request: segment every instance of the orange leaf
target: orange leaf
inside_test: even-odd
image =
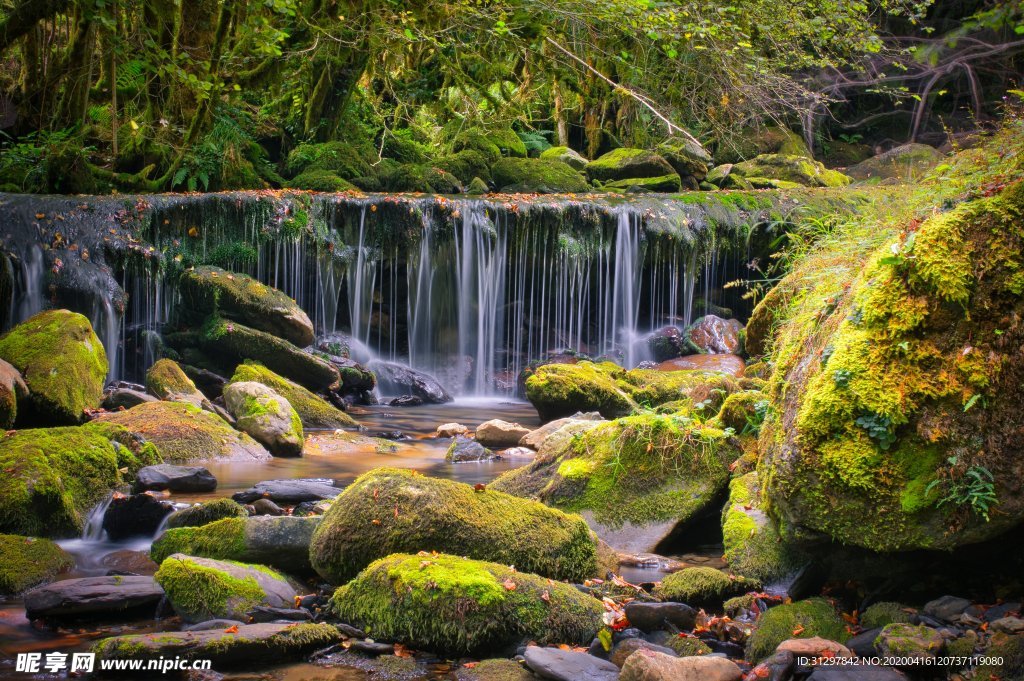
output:
[[[462,664],[462,666],[467,669],[472,669],[476,667],[479,663],[480,662],[467,662]]]
[[[233,634],[238,632],[238,626],[236,625],[232,625],[232,626],[225,629],[225,633],[231,633]]]
[[[508,578],[503,582],[503,586],[506,590],[513,591],[518,587],[515,582],[509,578]]]
[[[800,635],[805,632],[805,627],[802,625],[798,625],[797,627],[793,629],[792,634],[795,637]]]

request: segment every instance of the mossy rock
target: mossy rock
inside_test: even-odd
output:
[[[682,181],[679,175],[674,172],[667,175],[657,177],[631,178],[606,182],[602,185],[602,189],[609,190],[631,192],[635,191],[654,192],[679,192],[682,188]]]
[[[371,152],[353,144],[341,141],[304,144],[299,145],[288,154],[286,165],[286,172],[297,176],[310,171],[329,171],[341,178],[349,181],[372,175],[373,169],[368,159]]]
[[[320,192],[334,193],[358,191],[356,186],[333,171],[324,169],[310,169],[301,173],[285,183],[287,188]]]
[[[993,635],[983,656],[989,664],[978,665],[975,672],[975,679],[991,679],[996,678],[1002,681],[1024,681],[1024,635],[1010,635],[998,633]]]
[[[161,563],[171,555],[178,553],[200,557],[266,565],[295,574],[308,574],[312,573],[309,548],[314,531],[321,521],[321,517],[279,516],[254,516],[250,517],[228,517],[196,527],[176,527],[167,529],[151,546],[150,555],[155,562]]]
[[[1024,315],[1024,184],[1017,182],[996,196],[974,200],[927,219],[910,237],[872,252],[849,287],[828,301],[811,289],[791,303],[772,356],[775,371],[772,381],[778,416],[761,436],[763,482],[774,513],[796,530],[812,530],[844,543],[884,552],[952,548],[993,538],[1024,519],[1024,498],[1017,494],[1016,482],[1024,473],[1015,434],[1024,430],[1024,413],[1019,409],[1024,368],[1010,349],[1024,345],[1024,328],[1006,324],[1007,315]],[[997,511],[990,514],[970,503],[940,502],[969,490],[971,470],[984,478],[977,490],[990,490]],[[979,466],[992,473],[990,489]]]
[[[8,430],[13,428],[17,419],[18,401],[27,399],[30,392],[19,371],[9,363],[0,358],[0,430]]]
[[[396,192],[409,192],[443,194],[457,194],[463,191],[462,184],[456,176],[441,167],[428,164],[402,164],[392,165],[388,164],[384,166],[380,172],[381,190]]]
[[[102,344],[85,316],[65,310],[48,310],[37,314],[13,328],[0,338],[0,357],[8,362],[21,373],[31,393],[19,404],[18,423],[27,425],[78,424],[86,418],[85,410],[98,408],[102,399],[104,383],[108,370],[108,360]]]
[[[322,398],[296,383],[278,375],[261,364],[254,362],[245,362],[237,367],[229,383],[242,382],[255,382],[263,384],[285,398],[298,414],[305,429],[334,429],[357,426],[357,422],[346,413],[338,409]]]
[[[809,187],[841,187],[850,183],[850,178],[840,172],[827,169],[821,163],[802,156],[779,154],[763,154],[752,159],[733,165],[729,177],[736,175],[743,177],[754,186],[759,186],[754,182],[755,178],[783,181]]]
[[[248,514],[243,506],[229,498],[223,498],[194,505],[174,512],[167,518],[167,528],[200,527],[227,518],[246,518]]]
[[[744,390],[728,395],[724,400],[716,418],[723,428],[730,428],[739,434],[756,434],[765,409],[770,404],[765,394],[759,390]]]
[[[466,188],[466,194],[473,196],[477,196],[486,194],[490,191],[487,183],[478,176],[474,176]]]
[[[440,554],[396,554],[374,562],[350,582],[336,591],[331,602],[332,610],[341,620],[371,631],[376,639],[403,643],[449,655],[466,655],[516,646],[527,639],[539,644],[556,643],[587,646],[602,625],[603,606],[599,601],[569,585],[515,570],[503,565]]]
[[[588,163],[585,169],[588,179],[604,182],[634,178],[664,177],[675,173],[674,168],[662,157],[656,153],[641,149],[623,147],[611,151]]]
[[[219,318],[212,318],[204,325],[201,337],[202,347],[209,352],[240,363],[246,360],[253,360],[311,390],[324,390],[339,386],[341,378],[337,369],[329,362],[313,354],[307,353],[289,342],[270,334]]]
[[[761,357],[767,354],[771,349],[774,334],[776,327],[788,309],[789,304],[794,295],[793,287],[791,283],[784,280],[771,289],[754,308],[744,330],[744,349],[750,357]]]
[[[542,160],[555,160],[560,161],[568,165],[574,170],[582,172],[589,161],[582,155],[569,147],[563,146],[552,146],[540,153],[539,158]]]
[[[769,609],[758,618],[756,629],[746,643],[746,659],[756,663],[772,654],[781,642],[794,638],[805,638],[820,637],[828,640],[844,643],[850,636],[843,621],[832,605],[826,600],[819,598],[813,598],[793,603],[780,605]]]
[[[218,416],[186,403],[161,401],[140,404],[128,410],[103,414],[99,418],[99,422],[117,425],[153,444],[166,463],[184,464],[207,460],[265,461],[270,459],[270,453],[249,436],[234,429]]]
[[[205,398],[193,382],[176,362],[170,359],[165,358],[159,360],[150,367],[146,374],[145,381],[147,391],[162,400],[186,402],[201,408]]]
[[[617,549],[635,552],[650,552],[694,518],[707,511],[725,488],[728,478],[728,464],[740,454],[726,433],[682,416],[646,414],[591,425],[562,440],[559,448],[545,446],[532,464],[500,475],[488,488],[542,501],[557,508],[583,514],[600,537]]]
[[[466,666],[455,670],[454,677],[456,681],[535,681],[536,677],[526,668],[516,660],[504,659],[488,659],[475,663],[470,667]]]
[[[895,179],[909,182],[919,179],[943,160],[944,155],[935,148],[924,144],[912,143],[897,147],[849,167],[845,173],[858,181],[885,179]]]
[[[782,537],[774,520],[765,513],[757,472],[753,471],[732,479],[729,486],[729,498],[722,514],[724,557],[731,570],[765,582],[779,579],[797,570],[807,558],[800,550]]]
[[[467,193],[472,193],[479,190],[479,186],[472,187],[474,179],[479,179],[486,187],[486,182],[491,179],[490,165],[500,157],[500,153],[492,157],[488,154],[474,149],[466,149],[439,158],[436,162],[436,167],[444,170],[449,173],[467,186]]]
[[[680,408],[702,404],[702,410],[717,410],[727,395],[740,389],[737,380],[729,374],[696,370],[668,371],[641,369],[625,370],[610,362],[595,363],[584,361],[575,364],[550,364],[537,367],[526,381],[526,395],[544,421],[569,416],[580,411],[597,411],[607,418],[614,418],[631,414],[639,410],[681,400]]]
[[[138,455],[123,443],[129,441],[124,432],[110,426],[91,423],[83,426],[13,431],[0,439],[0,470],[5,471],[0,478],[0,532],[31,536],[64,537],[79,535],[92,508],[126,480],[120,469],[127,468],[129,474],[142,466],[161,462],[152,447],[141,445]]]
[[[435,551],[513,565],[520,569],[556,579],[581,581],[596,574],[596,544],[584,519],[488,488],[479,492],[469,485],[444,479],[426,477],[412,471],[383,468],[362,475],[337,498],[313,536],[310,552],[315,570],[327,580],[338,585],[350,579],[372,562],[392,553]]]
[[[74,558],[51,540],[16,535],[0,534],[0,596],[17,595],[32,587],[52,581],[57,575],[73,567],[75,563]]]
[[[705,643],[700,639],[693,636],[676,635],[669,638],[663,642],[664,646],[671,649],[680,657],[691,657],[711,654],[714,651]]]
[[[860,618],[860,624],[863,629],[868,630],[883,627],[895,623],[910,623],[913,615],[907,611],[906,606],[896,602],[878,602],[865,609]]]
[[[178,615],[186,622],[199,622],[220,618],[246,621],[249,610],[260,605],[281,608],[293,608],[296,588],[285,576],[267,567],[224,560],[216,560],[173,553],[163,561],[153,578],[164,590],[168,600]]]
[[[689,567],[666,576],[652,593],[664,601],[680,602],[696,607],[708,607],[719,609],[726,600],[745,593],[758,590],[761,586],[759,581],[745,577],[729,574],[717,569],[706,567]]]
[[[802,136],[787,127],[775,125],[745,129],[727,144],[720,145],[715,155],[721,162],[731,163],[749,159],[762,154],[770,154],[774,153],[813,158],[812,154]]]
[[[235,427],[262,444],[275,456],[302,456],[305,439],[302,423],[298,414],[287,400],[261,382],[232,382],[224,388],[224,397],[226,408],[236,420]]]
[[[657,151],[675,170],[682,177],[692,177],[698,181],[704,180],[707,176],[712,159],[711,155],[698,143],[686,138],[674,138],[664,142],[658,146]]]
[[[245,274],[235,273],[214,266],[201,266],[182,273],[178,285],[188,309],[205,314],[216,314],[225,320],[240,322],[255,330],[265,332],[301,347],[313,344],[314,332],[312,322],[298,304],[284,293]]]
[[[521,158],[505,158],[496,162],[492,167],[492,176],[497,187],[504,193],[578,193],[587,191],[589,186],[582,175],[564,162],[556,160]]]

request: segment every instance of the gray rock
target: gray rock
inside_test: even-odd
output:
[[[254,623],[260,623],[284,620],[291,621],[308,621],[312,619],[311,613],[304,609],[272,607],[268,606],[257,606],[248,613],[247,621]]]
[[[739,667],[727,658],[713,655],[682,657],[674,657],[654,651],[640,649],[627,659],[622,669],[620,681],[740,681],[743,675]]]
[[[221,629],[226,629],[235,626],[245,624],[241,621],[221,618],[219,619],[208,620],[194,624],[186,625],[181,629],[184,631],[203,631]]]
[[[477,441],[461,436],[456,436],[452,441],[446,453],[446,460],[453,463],[483,461],[495,458],[495,454]]]
[[[532,430],[517,423],[513,423],[498,419],[492,419],[478,425],[475,434],[476,441],[486,447],[494,449],[502,449],[517,446],[522,438]]]
[[[137,473],[134,488],[136,492],[148,490],[168,490],[172,492],[207,492],[214,491],[217,486],[217,479],[203,466],[181,466],[169,464],[159,464],[142,468]]]
[[[385,361],[375,360],[367,364],[367,368],[376,376],[378,386],[382,393],[393,395],[410,395],[418,397],[426,403],[435,404],[450,402],[454,399],[434,376],[401,364]]]
[[[894,623],[884,627],[877,637],[876,642],[880,655],[897,657],[901,659],[914,660],[921,664],[927,664],[944,650],[945,642],[940,633],[934,629],[921,625]]]
[[[747,677],[765,681],[790,681],[796,660],[794,654],[788,651],[778,651],[761,662],[751,670]]]
[[[669,629],[668,624],[680,630],[689,631],[695,627],[697,612],[689,606],[681,603],[644,603],[635,601],[625,605],[625,613],[630,624],[647,633],[655,631]]]
[[[557,681],[614,681],[618,679],[619,669],[611,662],[597,658],[586,653],[569,651],[556,648],[545,648],[537,646],[531,646],[526,649],[524,657],[527,666],[540,677]]]
[[[969,600],[948,595],[946,595],[926,603],[922,610],[924,614],[949,622],[957,621],[960,616],[971,604]]]
[[[137,390],[126,388],[115,388],[106,393],[103,398],[102,407],[109,411],[116,411],[122,409],[129,409],[142,403],[159,401],[158,399],[146,393]]]
[[[1016,617],[1005,617],[996,620],[991,623],[990,628],[993,631],[1012,635],[1024,633],[1024,620]]]
[[[567,426],[575,424],[579,422],[600,422],[606,420],[597,412],[590,412],[586,413],[578,412],[572,416],[554,420],[530,432],[521,439],[519,444],[537,450],[539,450],[547,438]]]
[[[263,498],[253,501],[252,506],[256,515],[263,516],[281,516],[285,513],[278,505],[269,499]]]
[[[882,631],[882,626],[864,631],[856,635],[847,641],[845,645],[848,648],[859,657],[870,657],[878,655],[878,650],[875,645],[875,640]]]
[[[267,498],[279,504],[291,505],[307,501],[318,501],[326,499],[333,499],[339,495],[342,490],[334,486],[334,481],[330,479],[294,479],[292,480],[272,480],[259,482],[252,488],[236,493],[231,497],[238,503],[247,504],[261,498]]]
[[[226,385],[223,394],[228,412],[236,419],[236,426],[262,444],[275,456],[301,456],[304,443],[304,435],[300,418],[289,402],[269,387],[253,381],[244,381]]]
[[[164,518],[174,511],[174,505],[168,501],[158,499],[148,494],[143,493],[127,496],[115,496],[111,501],[104,514],[102,526],[109,539],[116,541],[125,538],[139,536],[152,537]]]
[[[44,617],[61,617],[91,615],[110,615],[145,606],[152,606],[154,611],[164,592],[151,576],[105,576],[64,580],[32,589],[24,595],[25,610],[29,618]]]
[[[368,640],[355,640],[350,642],[349,646],[349,650],[354,650],[372,656],[391,654],[394,652],[394,645],[389,643],[385,643]]]

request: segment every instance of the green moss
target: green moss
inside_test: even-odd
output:
[[[332,583],[344,583],[373,561],[394,552],[437,551],[513,565],[522,570],[558,579],[582,580],[596,573],[596,546],[584,519],[490,489],[477,491],[467,484],[419,475],[413,471],[384,468],[362,475],[337,498],[315,532],[309,549],[314,569]]]
[[[716,418],[723,428],[730,428],[740,434],[756,434],[759,429],[766,405],[768,404],[767,397],[763,392],[754,390],[733,393],[726,397],[720,409]]]
[[[177,527],[166,530],[151,546],[150,557],[159,564],[172,554],[179,553],[202,557],[233,560],[244,560],[246,547],[245,542],[245,519],[240,517],[230,517],[204,524],[199,527]]]
[[[356,422],[352,417],[336,408],[325,400],[299,385],[274,373],[261,364],[253,362],[247,362],[237,367],[229,383],[252,381],[263,384],[286,399],[298,415],[304,428],[315,429],[332,429],[356,426]]]
[[[651,177],[661,177],[673,174],[675,171],[664,158],[655,153],[641,149],[623,147],[611,151],[588,163],[585,169],[588,177],[593,180],[610,181],[632,178]]]
[[[373,563],[352,581],[337,590],[331,602],[334,613],[341,619],[366,629],[376,638],[418,645],[443,653],[456,655],[496,649],[528,638],[542,644],[556,642],[580,645],[589,643],[600,627],[603,608],[600,602],[566,584],[519,572],[499,564],[469,560],[443,554],[410,555],[396,554]]]
[[[181,554],[164,559],[154,577],[164,590],[178,614],[188,621],[202,621],[224,617],[230,618],[239,613],[244,613],[264,601],[267,594],[252,573],[239,578],[210,566],[201,564]],[[286,580],[283,576],[268,568],[229,561],[223,561],[248,572],[258,571],[280,580]]]
[[[583,192],[588,189],[588,184],[580,173],[561,161],[523,158],[505,158],[496,162],[491,169],[494,181],[501,191],[521,193],[574,193]]]
[[[894,623],[909,623],[912,617],[902,604],[894,602],[878,602],[865,609],[860,618],[860,624],[865,629],[872,629],[885,626]]]
[[[799,550],[785,541],[779,532],[774,520],[762,510],[763,503],[757,473],[753,471],[731,480],[729,499],[723,511],[722,518],[724,557],[730,568],[740,573],[763,581],[776,580],[796,570],[804,558]]]
[[[713,652],[711,648],[701,640],[693,636],[688,636],[678,635],[668,639],[665,643],[666,646],[676,652],[679,657],[690,657],[710,654]]]
[[[679,174],[673,173],[657,177],[631,178],[610,181],[603,184],[602,188],[608,190],[617,190],[621,191],[640,190],[652,192],[677,192],[681,190],[681,180]]]
[[[372,167],[367,159],[372,152],[350,143],[341,141],[322,143],[301,144],[289,153],[286,164],[287,173],[299,174],[311,171],[327,171],[347,180],[355,180],[372,174]]]
[[[52,541],[15,535],[0,534],[0,595],[11,595],[18,594],[30,588],[53,580],[56,575],[73,567],[75,563],[73,557]]]
[[[731,169],[730,177],[734,175],[746,178],[748,182],[754,183],[754,178],[765,178],[769,180],[777,180],[809,187],[841,187],[850,183],[852,179],[837,171],[827,169],[821,163],[803,156],[785,155],[786,154],[762,154],[750,160],[735,164]]]
[[[192,506],[175,512],[170,515],[167,522],[168,528],[200,527],[227,518],[244,518],[248,516],[245,508],[230,498],[222,498]]]
[[[107,357],[104,349],[86,317],[66,310],[48,310],[35,315],[0,337],[0,357],[10,363],[22,374],[31,394],[23,401],[26,409],[19,409],[19,423],[76,424],[85,420],[85,410],[98,408],[102,397],[104,382],[108,369]]]
[[[771,655],[779,644],[792,638],[807,638],[818,637],[842,643],[846,641],[849,637],[845,624],[828,601],[820,598],[814,598],[774,607],[766,611],[758,618],[757,627],[746,646],[746,658],[752,662],[757,662]]]
[[[284,184],[288,188],[321,192],[337,193],[341,192],[358,191],[357,187],[347,180],[343,179],[333,171],[325,169],[308,169]]]
[[[760,589],[760,583],[756,580],[729,574],[713,568],[701,567],[690,567],[666,576],[653,592],[655,596],[663,600],[686,603],[695,607],[713,606],[717,608],[726,600],[740,594]]]
[[[995,664],[979,665],[975,671],[975,678],[982,679],[989,679],[996,678],[1002,681],[1024,681],[1024,635],[994,634],[990,640],[988,646],[983,655],[986,660]]]
[[[175,361],[168,359],[161,359],[151,366],[145,375],[146,389],[152,394],[161,399],[173,399],[177,396],[197,396],[199,392],[197,388]]]
[[[533,681],[536,677],[532,674],[521,664],[515,660],[501,659],[489,659],[478,662],[471,668],[463,667],[455,671],[455,681]]]

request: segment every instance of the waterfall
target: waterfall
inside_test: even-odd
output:
[[[86,520],[81,537],[81,541],[92,542],[97,542],[103,539],[104,534],[103,523],[104,516],[112,501],[114,495],[108,495],[105,499],[95,506],[90,512]]]

